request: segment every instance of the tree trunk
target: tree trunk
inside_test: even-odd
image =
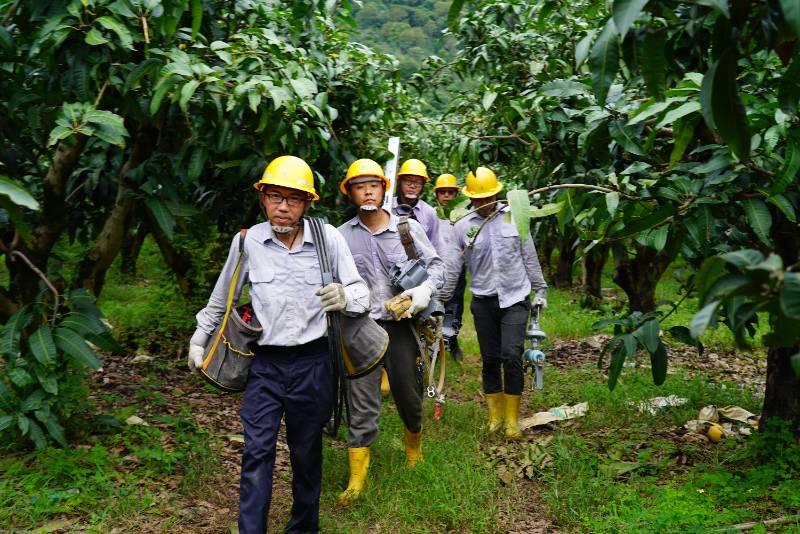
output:
[[[149,231],[155,240],[167,265],[175,275],[181,294],[185,297],[191,296],[196,287],[190,275],[192,265],[191,260],[191,256],[175,248],[169,238],[164,232],[158,223],[148,211],[145,215],[146,223]]]
[[[585,294],[584,305],[590,307],[597,307],[602,301],[602,279],[603,269],[607,260],[609,250],[607,246],[601,245],[596,245],[588,252],[583,254],[582,259],[582,283]]]
[[[145,239],[149,232],[148,226],[142,223],[134,230],[128,231],[126,238],[124,240],[121,252],[121,257],[120,272],[126,275],[135,276],[137,271],[137,262]]]
[[[553,277],[555,287],[560,288],[571,288],[573,279],[573,266],[576,255],[576,249],[573,245],[574,241],[574,236],[570,235],[559,240],[558,244],[559,254],[555,273]]]
[[[764,430],[769,420],[778,419],[789,421],[793,432],[800,440],[800,379],[795,373],[790,360],[793,355],[800,353],[800,344],[792,347],[772,347],[768,348],[766,388],[759,429]],[[800,257],[800,250],[797,246],[797,227],[782,216],[775,218],[775,223],[772,228],[771,236],[775,247],[775,252],[781,256],[785,265],[795,265]]]
[[[615,266],[613,277],[614,282],[622,288],[628,298],[630,311],[650,312],[656,310],[655,297],[656,287],[661,277],[671,262],[673,258],[665,253],[634,243],[634,254],[632,258],[625,246],[620,244],[614,246],[613,251]]]
[[[71,143],[61,142],[57,145],[49,168],[42,182],[43,203],[41,220],[31,233],[29,239],[22,239],[19,248],[33,264],[47,274],[47,264],[55,244],[65,228],[67,208],[65,201],[65,188],[67,181],[76,167],[86,143],[86,137],[78,134]],[[10,284],[8,297],[14,301],[17,305],[33,301],[38,293],[40,278],[21,261],[11,261],[11,256],[6,254],[6,262],[10,275]]]
[[[138,201],[127,182],[126,174],[140,165],[151,155],[154,148],[155,133],[147,129],[142,129],[137,133],[128,159],[123,166],[120,173],[115,204],[104,224],[91,250],[88,251],[79,265],[75,286],[90,289],[98,298],[101,293],[106,272],[121,249],[127,226],[131,220],[132,215]]]
[[[555,247],[557,241],[552,233],[547,232],[543,238],[536,244],[537,254],[544,274],[547,279],[552,279],[553,277],[552,257]]]
[[[795,373],[790,361],[793,355],[800,353],[800,345],[787,348],[779,348],[773,347],[769,348],[767,359],[767,366],[766,389],[759,429],[763,431],[766,427],[768,420],[779,419],[788,421],[794,434],[800,436],[800,380]]]
[[[9,291],[4,288],[0,287],[0,324],[5,324],[10,317],[19,309],[20,305],[12,297]]]

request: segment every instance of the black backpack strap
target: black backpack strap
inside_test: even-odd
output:
[[[410,229],[409,219],[408,216],[399,216],[398,229],[399,235],[407,256],[410,259],[417,259],[419,258]]]

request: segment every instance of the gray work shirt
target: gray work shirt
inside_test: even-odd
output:
[[[546,297],[547,284],[544,279],[532,238],[528,235],[525,243],[521,243],[518,231],[514,223],[505,221],[506,213],[510,212],[506,207],[503,213],[495,217],[482,228],[472,247],[467,248],[467,244],[473,239],[467,235],[473,227],[477,229],[485,219],[476,212],[460,220],[454,225],[450,252],[446,255],[448,262],[447,277],[442,293],[442,298],[448,298],[452,292],[462,268],[465,263],[471,274],[471,291],[476,296],[497,296],[500,308],[506,308],[528,297],[533,288],[537,296]]]
[[[327,335],[327,324],[320,298],[315,293],[322,285],[320,267],[308,220],[304,220],[303,243],[292,250],[278,240],[268,222],[257,224],[248,230],[244,244],[245,254],[235,296],[237,300],[244,284],[249,283],[251,299],[255,313],[264,330],[258,341],[258,345],[297,346]],[[333,226],[325,224],[325,230],[330,262],[334,277],[344,286],[346,297],[345,313],[358,314],[365,312],[369,305],[369,290],[359,274],[352,256],[343,238]],[[228,291],[239,253],[239,234],[233,237],[228,257],[206,307],[197,314],[197,328],[192,338],[192,343],[205,346],[224,316]]]
[[[370,317],[376,320],[392,320],[391,316],[384,310],[384,302],[399,293],[390,285],[389,272],[393,266],[408,259],[397,228],[399,217],[390,213],[390,219],[387,227],[373,234],[360,220],[358,215],[338,228],[352,252],[359,273],[366,282],[371,295],[370,308]],[[431,287],[434,297],[444,281],[444,264],[429,240],[419,222],[409,218],[409,230],[419,257],[427,267],[428,279],[422,284]]]
[[[428,239],[440,255],[442,246],[440,231],[441,222],[437,215],[436,210],[420,198],[412,208],[413,216],[422,226]],[[392,214],[399,215],[397,212],[398,198],[394,199]]]

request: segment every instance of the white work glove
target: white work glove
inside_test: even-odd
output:
[[[544,309],[547,307],[547,300],[545,297],[539,296],[535,296],[533,302],[533,306],[536,307],[538,306]]]
[[[190,343],[187,362],[190,371],[196,374],[202,366],[203,361],[205,353],[205,347],[192,343]]]
[[[409,296],[412,300],[408,313],[411,316],[415,315],[427,308],[430,302],[432,294],[432,289],[426,284],[403,291],[402,295]]]
[[[317,290],[316,295],[320,296],[322,305],[325,312],[341,311],[345,309],[346,305],[346,295],[342,284],[336,283],[331,283]]]

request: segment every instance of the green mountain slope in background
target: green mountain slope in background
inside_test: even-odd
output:
[[[450,0],[364,0],[361,6],[354,6],[354,13],[358,26],[356,39],[383,52],[392,54],[399,60],[402,73],[407,76],[416,71],[425,57],[435,55],[448,59],[454,53],[455,45],[452,39],[441,34],[447,25],[447,13],[450,6]]]

